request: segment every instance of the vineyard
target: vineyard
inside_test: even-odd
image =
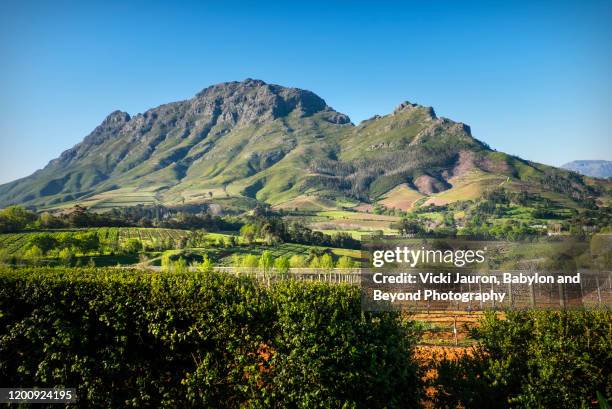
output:
[[[0,234],[0,249],[12,255],[19,256],[23,253],[30,238],[37,234],[44,233],[56,237],[70,236],[86,232],[95,232],[99,238],[101,246],[109,250],[121,248],[122,245],[131,239],[137,239],[145,246],[154,246],[160,244],[165,243],[169,246],[176,246],[181,240],[189,237],[190,232],[185,230],[158,228],[135,228],[113,227],[101,227],[99,228],[48,230],[42,232],[34,231],[27,231],[15,233],[8,233]]]
[[[396,313],[362,312],[358,286],[286,280],[266,285],[250,278],[221,273],[160,273],[130,269],[94,268],[0,268],[0,378],[11,384],[40,386],[77,385],[80,407],[122,408],[129,407],[305,407],[398,408],[436,407],[445,408],[589,408],[598,405],[597,394],[612,396],[612,335],[610,311],[528,311],[472,315],[472,349],[416,347],[431,329],[417,322],[426,316],[407,317]],[[440,325],[448,325],[446,317],[438,317]]]
[[[215,248],[208,251],[209,256],[218,261],[219,266],[231,266],[235,256],[243,256],[249,254],[259,256],[265,251],[269,251],[273,258],[286,257],[290,257],[294,255],[299,255],[304,257],[308,257],[314,253],[322,253],[329,249],[321,246],[312,246],[289,243],[283,243],[274,245],[257,244],[251,244],[247,247],[238,246],[229,248]],[[337,257],[347,256],[353,259],[358,260],[361,256],[360,251],[346,249],[332,248],[328,250]]]
[[[9,269],[0,267],[0,376],[9,385],[77,385],[80,407],[120,408],[133,407],[228,407],[311,407],[416,408],[422,393],[418,367],[411,355],[417,335],[415,326],[394,314],[365,313],[361,312],[359,289],[353,286],[285,281],[271,287],[258,286],[256,281],[225,274],[170,274],[111,269]]]

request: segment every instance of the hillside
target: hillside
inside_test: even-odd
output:
[[[494,151],[473,136],[468,125],[437,117],[432,108],[404,102],[391,114],[372,118],[354,126],[347,116],[334,110],[321,98],[309,91],[268,84],[258,80],[247,81],[223,83],[206,88],[191,99],[163,105],[132,117],[126,112],[114,111],[81,142],[31,176],[0,186],[0,208],[14,203],[43,208],[61,207],[79,202],[93,208],[102,208],[154,203],[168,205],[215,203],[223,207],[250,209],[258,200],[285,209],[327,210],[352,207],[379,201],[386,206],[407,209],[424,204],[442,204],[479,197],[489,188],[502,185],[511,190],[534,191],[569,207],[584,200],[606,195],[610,184]]]
[[[601,178],[612,178],[612,161],[598,160],[576,160],[563,165],[562,168],[576,172],[586,176]]]

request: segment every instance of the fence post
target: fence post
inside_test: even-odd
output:
[[[454,343],[456,347],[458,344],[458,339],[456,323],[456,315],[454,315],[453,318],[453,325]]]
[[[601,306],[601,292],[600,287],[599,278],[596,274],[595,278],[596,280],[597,293],[598,299],[598,305]]]

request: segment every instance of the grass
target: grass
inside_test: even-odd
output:
[[[367,235],[371,233],[372,232],[367,231],[351,230],[344,230],[322,229],[318,229],[315,231],[319,231],[325,234],[332,235],[336,234],[341,232],[349,234],[354,238],[360,240],[363,235]]]
[[[298,217],[291,217],[291,219],[299,221],[307,225],[314,230],[322,232],[326,234],[333,235],[341,232],[350,234],[353,237],[358,239],[364,234],[370,234],[375,231],[382,231],[386,234],[392,234],[397,232],[389,226],[393,223],[401,219],[397,216],[381,215],[370,213],[346,211],[344,210],[331,210],[329,211],[314,212]]]
[[[419,192],[411,188],[406,184],[402,184],[397,186],[383,196],[378,202],[388,208],[394,208],[404,210],[406,211],[414,208],[416,202],[424,196]]]
[[[341,211],[330,211],[318,212],[317,216],[323,217],[329,219],[342,219],[355,220],[378,221],[396,221],[400,219],[399,217],[395,216],[385,215],[381,215],[370,213],[366,213],[345,211]]]
[[[431,196],[422,205],[436,204],[434,205],[441,205],[463,200],[479,199],[485,191],[507,181],[507,177],[503,176],[488,174],[478,170],[471,170],[468,174],[448,180],[452,184],[452,188]]]

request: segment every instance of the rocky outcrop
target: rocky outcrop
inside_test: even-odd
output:
[[[266,83],[260,80],[247,79],[241,82],[231,82],[214,85],[205,89],[196,95],[194,99],[190,101],[188,113],[199,115],[217,116],[220,123],[226,123],[231,126],[242,125],[260,124],[293,114],[299,117],[307,117],[321,112],[327,114],[327,121],[337,124],[343,124],[350,123],[348,116],[337,112],[327,105],[325,101],[312,92],[296,88],[288,88]]]

